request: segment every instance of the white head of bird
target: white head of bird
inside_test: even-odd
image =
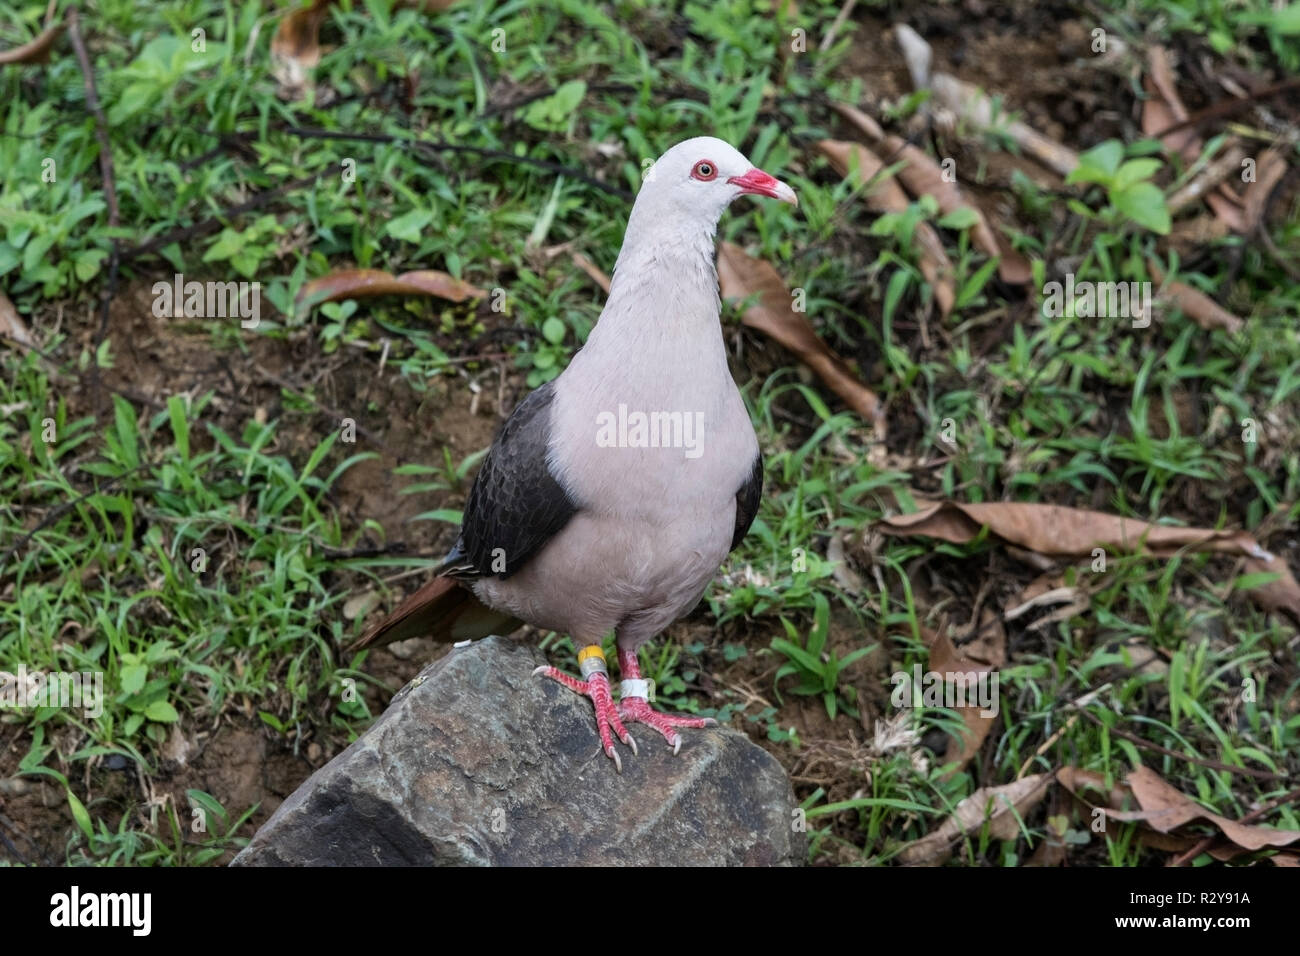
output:
[[[634,207],[634,215],[643,208],[656,214],[709,221],[714,225],[729,204],[741,195],[761,196],[797,205],[797,197],[789,186],[754,166],[741,152],[722,140],[714,137],[696,137],[677,144],[664,153],[648,170]]]

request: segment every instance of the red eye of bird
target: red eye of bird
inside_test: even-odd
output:
[[[701,160],[695,164],[691,174],[693,178],[702,181],[710,181],[716,178],[717,172],[716,165],[708,160]]]

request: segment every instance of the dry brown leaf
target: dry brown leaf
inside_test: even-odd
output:
[[[949,817],[934,831],[907,846],[898,856],[904,865],[937,865],[949,857],[955,844],[966,834],[977,835],[987,820],[992,838],[1003,840],[1013,839],[1020,831],[1020,820],[1040,802],[1047,793],[1053,776],[1045,773],[1026,777],[1005,785],[980,788],[960,802]]]
[[[1010,502],[972,503],[918,501],[918,512],[881,519],[882,531],[903,535],[925,535],[956,543],[969,543],[985,524],[999,537],[1039,553],[1062,557],[1089,556],[1094,546],[1131,552],[1142,548],[1166,555],[1185,547],[1234,553],[1261,554],[1262,549],[1250,539],[1249,551],[1243,542],[1250,537],[1242,532],[1154,525],[1133,518],[1051,504]]]
[[[1237,822],[1208,811],[1165,781],[1150,768],[1140,766],[1128,775],[1127,782],[1142,809],[1137,811],[1105,810],[1107,816],[1125,822],[1141,822],[1162,833],[1168,833],[1194,820],[1206,820],[1213,824],[1238,847],[1251,851],[1272,847],[1287,846],[1300,840],[1300,831],[1279,829]]]
[[[612,280],[587,257],[581,253],[574,251],[571,255],[571,261],[592,279],[607,295],[610,290]]]
[[[945,180],[942,168],[927,153],[896,135],[887,135],[871,117],[848,104],[832,103],[832,107],[843,117],[875,142],[880,144],[890,164],[901,158],[906,163],[896,174],[913,198],[926,194],[934,197],[941,212],[946,215],[964,209],[973,213],[976,219],[970,231],[972,243],[988,256],[999,258],[998,272],[1003,281],[1012,284],[1026,284],[1033,278],[1030,263],[1011,247],[1010,243],[992,229],[983,211],[966,197],[956,182]]]
[[[27,327],[18,314],[16,308],[4,292],[0,290],[0,336],[4,337],[0,341],[7,345],[17,344],[27,348],[34,348],[35,344]]]
[[[1109,787],[1104,774],[1071,766],[1064,766],[1056,771],[1056,780],[1076,798],[1090,807],[1098,805],[1098,798],[1110,809],[1121,810],[1130,805],[1131,792],[1117,781]]]
[[[62,22],[48,24],[36,38],[20,46],[0,51],[0,65],[9,64],[21,64],[37,62],[47,62],[51,46],[66,27]]]
[[[1214,195],[1212,191],[1217,189],[1227,178],[1240,174],[1245,153],[1240,147],[1234,144],[1225,149],[1217,158],[1207,163],[1200,172],[1168,198],[1167,207],[1171,216],[1175,216],[1186,208],[1202,200],[1208,201]]]
[[[488,292],[438,270],[418,270],[395,276],[385,271],[372,269],[343,269],[304,283],[298,294],[295,305],[298,310],[309,309],[326,302],[383,295],[427,295],[455,302],[462,302],[468,299],[485,297]]]
[[[1255,182],[1246,185],[1242,230],[1243,234],[1251,234],[1263,222],[1264,208],[1271,193],[1287,172],[1288,165],[1281,151],[1275,147],[1269,147],[1258,159],[1255,172]]]
[[[1148,259],[1148,268],[1155,282],[1162,285],[1159,294],[1170,300],[1181,312],[1194,320],[1198,325],[1207,330],[1221,328],[1232,334],[1239,332],[1244,324],[1242,319],[1224,309],[1203,293],[1177,280],[1164,283],[1164,274],[1154,259]]]
[[[1144,85],[1149,97],[1145,102],[1141,120],[1143,133],[1149,136],[1169,126],[1187,119],[1189,114],[1178,93],[1166,49],[1155,44],[1148,51],[1148,69],[1145,75]],[[1167,151],[1180,154],[1189,164],[1200,154],[1201,144],[1194,129],[1185,129],[1167,135],[1160,140]]]
[[[849,594],[859,594],[863,591],[864,583],[860,575],[856,572],[848,561],[843,531],[838,531],[833,534],[828,542],[826,552],[826,560],[833,565],[833,580]]]
[[[369,612],[379,605],[381,599],[379,593],[375,590],[367,590],[352,595],[344,604],[342,611],[344,619],[350,621],[365,617]]]
[[[811,368],[838,395],[865,420],[873,425],[879,437],[885,423],[879,399],[818,336],[805,315],[794,311],[790,294],[776,270],[768,262],[750,256],[738,246],[725,241],[719,243],[718,271],[721,294],[728,301],[745,300],[757,293],[757,301],[741,313],[744,324],[763,333],[783,346]]]
[[[1206,202],[1219,220],[1230,230],[1239,233],[1244,232],[1245,224],[1245,214],[1237,200],[1227,188],[1226,184],[1221,184],[1217,190],[1206,196]]]
[[[186,766],[195,749],[194,742],[187,738],[182,731],[179,723],[173,723],[169,737],[162,747],[162,754],[165,759],[173,761],[182,767]]]
[[[1144,87],[1148,95],[1143,107],[1140,125],[1144,134],[1151,136],[1168,127],[1187,119],[1190,115],[1177,92],[1177,85],[1165,48],[1157,45],[1149,49],[1147,70],[1144,79]],[[1208,191],[1204,198],[1219,220],[1228,228],[1236,232],[1243,232],[1244,216],[1231,192],[1220,182],[1212,191]],[[1161,136],[1161,142],[1167,153],[1180,155],[1184,162],[1189,165],[1197,160],[1204,145],[1193,127]],[[1170,202],[1171,213],[1180,207]]]
[[[882,213],[904,212],[910,204],[905,192],[891,176],[873,181],[885,168],[883,162],[871,151],[861,144],[834,140],[821,140],[817,146],[841,176],[848,177],[855,169],[858,185],[872,183],[865,196],[869,208]],[[955,305],[956,289],[952,265],[935,230],[928,223],[920,222],[914,234],[918,249],[919,267],[927,282],[931,285],[942,316],[946,317]]]
[[[961,118],[981,129],[995,128],[1010,137],[1026,154],[1064,178],[1078,166],[1079,158],[1076,152],[1054,141],[1019,121],[1006,121],[1006,111],[995,109],[991,98],[972,85],[945,73],[935,73],[931,78],[930,86],[937,104],[952,110]]]
[[[311,82],[311,76],[321,57],[319,32],[332,0],[314,0],[309,6],[299,6],[281,18],[271,42],[271,71],[279,86],[278,95],[283,99],[294,101],[303,99]]]
[[[1284,610],[1300,620],[1300,587],[1283,558],[1267,552],[1247,532],[1158,525],[1095,511],[1041,503],[995,502],[991,503],[925,502],[918,500],[918,512],[884,518],[876,526],[885,533],[905,536],[922,535],[960,544],[972,542],[986,524],[996,536],[1011,544],[1043,554],[1075,558],[1090,556],[1094,548],[1130,553],[1144,550],[1159,556],[1169,556],[1182,549],[1244,556],[1248,570],[1277,574],[1279,579],[1244,592],[1254,601],[1267,609]]]
[[[1006,663],[1006,634],[1001,622],[991,608],[985,606],[981,612],[979,631],[975,639],[958,649],[944,632],[922,628],[922,634],[929,648],[928,671],[941,674],[985,674],[999,670]],[[965,725],[965,730],[959,737],[950,737],[942,759],[944,764],[956,761],[957,765],[945,778],[961,771],[977,754],[997,721],[997,715],[986,715],[980,706],[955,707]]]
[[[1063,865],[1067,855],[1066,835],[1069,828],[1069,818],[1063,814],[1053,814],[1046,819],[1044,835],[1030,858],[1026,861],[1025,866],[1034,867],[1053,867]]]

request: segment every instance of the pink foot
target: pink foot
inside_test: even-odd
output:
[[[621,773],[621,761],[613,743],[613,735],[637,754],[637,745],[626,729],[614,704],[607,674],[594,672],[586,682],[550,666],[540,666],[533,672],[534,676],[541,675],[557,681],[570,689],[591,699],[594,705],[597,729],[605,755],[614,761],[617,773]]]
[[[633,648],[619,647],[618,652],[618,669],[623,673],[623,684],[621,698],[618,703],[618,715],[629,723],[645,724],[663,734],[675,757],[682,748],[682,738],[673,727],[716,727],[718,722],[711,717],[679,717],[674,714],[666,714],[651,707],[645,695],[649,691],[648,682],[641,679],[641,664]]]
[[[674,728],[700,728],[717,725],[717,721],[711,718],[694,718],[672,715],[654,710],[645,698],[637,697],[625,697],[618,703],[618,716],[626,723],[640,722],[660,732],[672,747],[674,755],[679,753],[682,741],[680,736]]]

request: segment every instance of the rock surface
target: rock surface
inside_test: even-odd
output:
[[[388,709],[365,734],[297,789],[258,832],[231,865],[771,865],[803,863],[806,837],[792,825],[796,806],[788,779],[775,759],[738,732],[717,728],[686,731],[677,757],[657,733],[641,725],[631,725],[640,755],[623,748],[621,776],[600,749],[589,701],[531,672],[544,658],[534,647],[495,636],[455,650],[429,666],[395,696]]]

